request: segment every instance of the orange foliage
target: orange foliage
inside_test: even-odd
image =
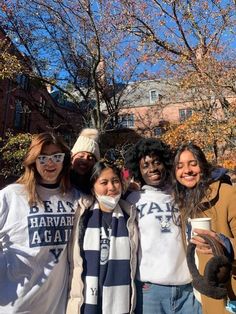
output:
[[[168,131],[161,138],[170,145],[175,148],[182,144],[182,143],[190,141],[193,142],[202,148],[206,155],[208,160],[212,162],[225,167],[233,170],[236,169],[236,147],[229,145],[229,139],[236,135],[233,133],[235,132],[236,118],[232,117],[227,120],[219,121],[209,116],[203,114],[195,113],[194,115],[185,121],[181,124],[177,125],[172,125]]]

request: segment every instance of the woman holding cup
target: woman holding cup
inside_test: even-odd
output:
[[[168,145],[157,139],[151,138],[143,138],[136,143],[126,154],[126,165],[132,175],[140,184],[140,189],[132,192],[128,195],[127,200],[137,208],[137,217],[139,236],[138,261],[138,267],[136,277],[137,299],[136,314],[169,314],[173,313],[180,314],[198,314],[202,313],[201,306],[193,294],[192,279],[186,261],[186,254],[182,239],[181,230],[175,219],[179,217],[179,211],[174,205],[171,193],[170,180],[170,174],[172,166],[172,153]]]
[[[228,184],[221,182],[220,177],[217,181],[212,178],[213,167],[208,163],[204,154],[198,146],[190,143],[182,146],[178,149],[175,156],[173,169],[174,197],[175,201],[181,212],[182,227],[186,225],[189,219],[204,218],[211,218],[211,230],[206,230],[210,226],[203,228],[193,228],[191,242],[196,245],[196,249],[199,259],[199,270],[202,275],[206,264],[212,256],[212,249],[201,236],[209,235],[225,246],[232,259],[235,254],[236,248],[236,188]],[[231,283],[228,288],[228,302],[226,310],[226,299],[217,300],[201,294],[201,300],[204,314],[208,314],[217,313],[217,314],[230,313],[232,308],[231,300],[236,300],[236,280],[233,268]]]

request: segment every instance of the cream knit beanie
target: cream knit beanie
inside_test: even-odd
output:
[[[72,156],[80,152],[88,152],[92,153],[95,157],[97,161],[100,159],[100,152],[98,142],[99,133],[97,129],[87,128],[82,130],[79,136],[72,149]]]

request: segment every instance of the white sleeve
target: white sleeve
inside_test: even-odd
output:
[[[7,218],[9,210],[9,205],[7,199],[7,197],[5,189],[4,189],[0,191],[0,242],[2,236],[1,231],[3,228]]]
[[[0,191],[0,282],[5,280],[7,271],[7,266],[6,257],[3,251],[2,242],[3,235],[1,231],[3,229],[8,213],[9,209],[6,198],[5,189],[4,189]]]
[[[7,262],[5,253],[3,251],[3,246],[2,241],[4,237],[3,231],[2,230],[4,227],[7,217],[9,210],[9,205],[7,199],[7,197],[6,188],[0,191],[0,282],[4,280],[5,280],[7,272]]]

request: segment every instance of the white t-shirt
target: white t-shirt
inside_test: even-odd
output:
[[[65,312],[68,284],[68,274],[67,245],[72,231],[74,214],[78,206],[79,192],[74,190],[62,196],[59,188],[54,189],[38,186],[37,191],[42,201],[35,206],[29,207],[27,200],[27,195],[22,184],[12,184],[0,191],[0,242],[4,250],[0,252],[1,263],[0,272],[0,314],[19,313],[30,314],[64,314]]]
[[[163,190],[149,186],[144,186],[141,191],[135,191],[128,195],[127,200],[131,203],[136,205],[138,211],[137,220],[138,218],[139,236],[139,251],[138,255],[139,265],[137,277],[141,281],[164,285],[179,285],[186,284],[191,282],[191,276],[187,267],[186,256],[181,234],[181,229],[175,225],[172,219],[173,201],[170,192],[167,188]]]

